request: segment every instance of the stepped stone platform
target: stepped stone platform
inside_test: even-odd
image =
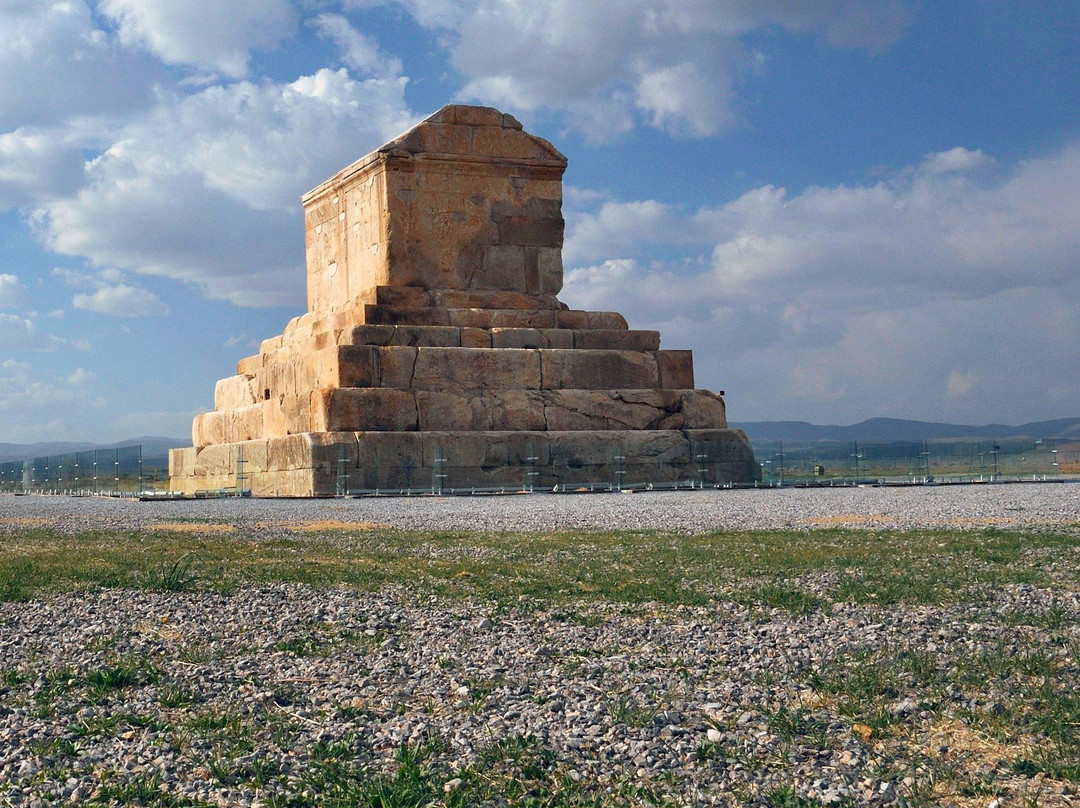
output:
[[[181,493],[234,488],[260,496],[326,496],[357,491],[460,487],[572,487],[592,483],[751,482],[761,473],[744,433],[728,429],[723,398],[695,387],[691,352],[661,349],[659,332],[631,329],[619,313],[572,310],[561,302],[563,229],[561,180],[567,161],[550,143],[524,132],[518,121],[491,108],[451,105],[304,195],[309,309],[215,386],[214,409],[193,419],[193,446],[170,453],[170,488]]]

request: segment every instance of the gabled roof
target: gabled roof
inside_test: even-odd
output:
[[[459,105],[447,105],[412,128],[378,149],[379,153],[391,153],[398,150],[414,155],[432,154],[519,161],[566,166],[567,159],[548,141],[525,132],[521,124],[512,116],[490,107]]]
[[[402,134],[351,164],[304,195],[301,201],[306,205],[380,162],[396,157],[470,162],[507,163],[558,170],[560,176],[567,164],[567,158],[545,139],[526,133],[514,117],[489,107],[462,105],[447,105]]]

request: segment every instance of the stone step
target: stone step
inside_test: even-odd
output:
[[[373,387],[417,390],[458,391],[520,389],[690,389],[694,387],[692,352],[679,350],[631,351],[599,349],[544,349],[383,346],[360,345],[356,346],[336,346],[265,366],[248,375],[239,375],[220,381],[215,390],[215,409],[225,410],[255,402],[327,388]]]
[[[324,391],[311,399],[311,431],[385,431],[440,430],[469,432],[501,430],[568,431],[621,429],[653,429],[717,428],[726,425],[723,400],[705,391],[639,390],[501,390],[479,395],[433,391],[410,391],[381,388],[348,388]]]
[[[339,345],[402,345],[418,347],[557,348],[569,349],[576,348],[651,351],[659,350],[660,341],[659,332],[652,330],[623,330],[552,328],[513,328],[467,329],[450,326],[361,325],[344,331],[336,338]],[[472,345],[463,345],[463,330],[465,339],[471,339]],[[329,346],[312,344],[311,349],[316,350]]]
[[[472,432],[499,430],[566,431],[627,429],[650,430],[727,428],[723,399],[704,390],[503,390],[474,393],[376,388],[340,388],[272,399],[237,409],[204,413],[193,418],[192,441],[195,447],[312,432],[360,431],[391,432],[437,430]]]
[[[397,307],[416,308],[426,307],[537,310],[564,310],[569,307],[559,301],[555,295],[531,295],[517,292],[493,290],[430,289],[407,286],[378,286],[363,298],[364,303]]]
[[[245,487],[255,496],[329,496],[344,491],[432,488],[432,482],[445,491],[488,486],[571,489],[588,484],[632,485],[691,481],[715,483],[754,480],[760,473],[743,435],[735,430],[650,430],[446,432],[442,431],[309,433],[171,451],[170,474],[174,490],[234,488],[238,453],[244,457]]]
[[[652,330],[630,330],[551,328],[502,328],[482,329],[448,326],[385,325],[360,325],[335,333],[326,332],[313,336],[302,342],[288,345],[279,344],[267,353],[244,358],[237,364],[237,374],[252,376],[263,366],[297,357],[338,345],[349,346],[369,345],[378,346],[504,348],[569,349],[608,349],[630,351],[658,351],[660,343],[660,332]]]
[[[444,308],[366,305],[364,311],[363,324],[447,326],[490,329],[495,328],[563,328],[595,330],[627,330],[627,324],[622,315],[616,312],[602,312],[571,310],[541,310],[474,308]]]

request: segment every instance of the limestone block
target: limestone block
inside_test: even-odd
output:
[[[228,411],[229,421],[225,442],[230,443],[259,439],[263,437],[262,432],[263,421],[261,404],[254,404],[249,406]]]
[[[286,470],[309,469],[313,467],[312,446],[312,436],[308,434],[299,434],[267,441],[266,452],[267,460],[265,468]]]
[[[554,310],[560,308],[558,301],[553,295],[528,294],[500,289],[493,290],[475,289],[462,290],[451,289],[447,290],[435,290],[430,293],[435,305],[450,308],[479,308],[535,310]]]
[[[312,397],[312,426],[314,432],[364,431],[408,431],[417,429],[417,411],[413,394],[405,390],[381,388],[342,388],[333,390],[320,391]]]
[[[290,435],[307,433],[314,431],[315,425],[312,416],[312,400],[317,396],[317,392],[308,391],[294,396],[286,396],[281,398],[286,428],[286,434]]]
[[[503,245],[520,245],[530,247],[561,248],[563,244],[564,222],[561,212],[561,199],[547,199],[532,197],[525,204],[520,206],[508,201],[498,200],[492,207],[491,219],[498,224],[498,242]]]
[[[400,325],[394,327],[394,333],[389,345],[439,347],[460,347],[461,329],[449,326],[408,326]]]
[[[600,390],[612,388],[634,388],[651,389],[660,388],[658,370],[654,354],[644,352],[582,349],[558,350],[540,350],[543,385],[544,389],[567,389]]]
[[[429,306],[433,303],[431,292],[424,288],[412,286],[377,286],[375,290],[375,302],[379,305],[384,305],[411,308],[416,308]]]
[[[379,386],[388,388],[409,389],[413,386],[414,369],[416,364],[418,349],[413,347],[392,345],[378,348]]]
[[[567,346],[582,349],[607,349],[637,351],[658,351],[660,342],[660,336],[658,331],[646,330],[579,330],[573,331],[567,330],[573,337],[573,346]]]
[[[254,404],[257,400],[254,383],[254,375],[237,375],[220,380],[216,383],[214,397],[215,409],[219,411],[239,408]]]
[[[472,274],[468,280],[468,289],[504,289],[519,292],[527,291],[525,280],[526,268],[524,247],[510,242],[502,242],[483,248],[480,268]]]
[[[545,344],[541,347],[556,349],[571,349],[575,347],[574,342],[574,333],[571,329],[552,328],[550,329],[538,329]]]
[[[312,390],[315,386],[315,371],[310,356],[297,355],[284,360],[270,363],[260,369],[255,378],[255,388],[257,396],[261,400],[277,397],[295,395]]]
[[[341,331],[330,330],[321,332],[313,335],[309,340],[305,341],[304,346],[301,351],[303,353],[308,353],[322,350],[333,347],[339,344],[338,339]]]
[[[364,323],[371,324],[440,326],[461,324],[452,321],[449,310],[426,307],[422,308],[411,308],[376,305],[365,305],[364,310]]]
[[[522,479],[522,468],[529,457],[536,457],[535,466],[546,465],[548,460],[546,432],[506,432],[474,433],[462,432],[419,432],[424,441],[424,466],[431,467],[436,463],[436,458],[441,458],[443,467],[450,477],[464,468],[489,467],[500,468],[512,464],[518,467],[513,470],[512,479],[519,484]]]
[[[246,357],[238,361],[237,370],[237,375],[254,375],[258,368],[262,366],[263,356],[260,354],[254,356]]]
[[[698,450],[705,455],[704,459],[710,462],[740,462],[752,457],[752,452],[749,448],[749,443],[741,430],[725,429],[689,429],[684,432]]]
[[[430,348],[418,348],[415,367],[411,385],[414,389],[453,392],[477,390],[502,389],[535,390],[540,388],[540,361],[537,351],[512,349]]]
[[[352,444],[346,443],[346,457],[349,461],[346,470],[346,482],[348,490],[367,490],[421,487],[429,482],[423,472],[423,455],[422,440],[418,432],[365,432],[354,434]]]
[[[547,310],[491,310],[490,328],[506,327],[542,328],[547,329],[556,327],[557,318],[561,311]]]
[[[268,354],[280,348],[283,342],[283,337],[280,335],[264,340],[260,343],[260,354]]]
[[[187,477],[194,474],[197,452],[196,448],[194,446],[184,448],[170,449],[168,457],[170,478]]]
[[[572,331],[565,329],[498,328],[490,330],[492,348],[573,348],[574,335]]]
[[[563,282],[563,268],[561,248],[540,247],[535,250],[536,259],[534,280],[531,259],[527,269],[528,274],[526,281],[527,290],[532,294],[539,294],[556,295],[562,290]]]
[[[204,448],[198,451],[195,464],[195,472],[197,476],[216,475],[227,476],[231,478],[229,485],[234,484],[239,446],[232,444],[215,444]],[[200,485],[201,488],[206,488],[211,486]],[[215,487],[225,487],[220,485]]]
[[[248,485],[251,495],[257,497],[304,497],[327,496],[331,495],[331,491],[316,490],[313,470],[309,468],[285,470],[253,474]]]
[[[513,390],[486,391],[483,395],[430,391],[417,391],[416,402],[419,419],[419,429],[429,431],[543,430],[545,426],[545,407],[543,398],[538,391]]]
[[[308,312],[303,315],[292,319],[283,331],[282,340],[283,344],[302,341],[312,336],[314,332],[313,326],[318,316],[315,312]]]
[[[625,330],[628,326],[622,315],[616,312],[604,312],[573,310],[564,310],[557,313],[556,326],[562,328],[570,328],[580,330]]]
[[[310,409],[311,392],[297,395],[279,397],[262,402],[263,422],[263,434],[265,438],[272,439],[285,437],[289,435],[307,433],[311,430]]]
[[[264,438],[269,439],[281,438],[289,434],[289,430],[285,413],[284,397],[276,397],[261,402],[263,418],[263,425],[262,430]]]
[[[192,442],[194,447],[200,449],[209,445],[225,442],[225,422],[226,418],[225,413],[213,412],[197,414],[192,420]]]
[[[470,309],[445,309],[449,324],[461,327],[480,328],[510,327],[529,328],[553,328],[558,311],[550,310],[486,309],[480,308]]]
[[[725,406],[722,398],[706,390],[688,390],[680,393],[681,404],[680,408],[686,418],[686,429],[723,429],[727,427]]]
[[[460,347],[471,348],[488,348],[492,347],[492,338],[490,329],[464,327],[458,329],[460,336]]]
[[[680,432],[673,431],[640,432],[623,430],[593,432],[583,431],[550,433],[550,462],[551,466],[608,467],[620,455],[625,458],[646,458],[654,463],[672,464],[688,462],[688,442]]]
[[[312,334],[328,332],[335,334],[365,322],[364,318],[365,306],[372,304],[362,303],[353,304],[351,301],[341,309],[328,312],[320,312],[317,320],[313,323]]]
[[[662,466],[686,466],[690,463],[689,443],[681,433],[676,431],[647,431],[635,433],[624,434],[621,442],[627,454],[629,464],[638,463],[658,464]]]
[[[694,377],[692,353],[690,350],[664,350],[655,352],[660,378],[660,386],[666,389],[683,389],[690,390],[694,389]]]
[[[365,324],[342,330],[339,334],[338,339],[339,344],[370,345],[389,345],[394,337],[396,327],[392,325],[383,325]]]
[[[292,339],[292,335],[301,319],[300,314],[290,319],[284,328],[281,336],[283,342],[287,342]],[[311,314],[309,312],[304,314]]]
[[[267,466],[269,440],[265,437],[234,444],[238,459],[243,458],[243,473],[249,475],[255,472],[265,470]]]
[[[701,461],[705,472],[719,482],[733,481],[740,482],[761,481],[761,468],[755,459],[751,445],[742,430],[724,429],[721,430],[687,430],[686,433],[697,453],[706,455]]]
[[[471,141],[472,153],[478,155],[494,153],[521,160],[550,159],[558,153],[553,146],[539,138],[531,137],[518,130],[509,137],[505,127],[501,129],[492,126],[476,128]],[[547,149],[537,148],[538,143],[546,144]]]
[[[310,389],[323,389],[335,387],[371,387],[379,384],[379,355],[382,349],[374,346],[361,345],[357,346],[337,346],[310,354],[307,360],[310,366],[312,383]]]
[[[658,390],[573,390],[544,391],[546,425],[549,431],[616,430],[634,430],[657,429],[663,420],[678,411],[680,400],[677,394]]]
[[[496,328],[491,330],[491,348],[537,348],[548,347],[539,329],[511,328]]]

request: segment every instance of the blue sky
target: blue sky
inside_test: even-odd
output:
[[[301,193],[449,102],[483,103],[508,111],[568,155],[564,301],[575,307],[622,311],[633,327],[661,329],[664,347],[694,349],[698,386],[725,391],[732,421],[786,419],[845,424],[876,416],[969,423],[1020,422],[1080,414],[1080,3],[978,0],[304,0],[5,0],[0,6],[0,442],[109,441],[146,434],[186,436],[194,413],[212,407],[213,385],[305,308]]]

